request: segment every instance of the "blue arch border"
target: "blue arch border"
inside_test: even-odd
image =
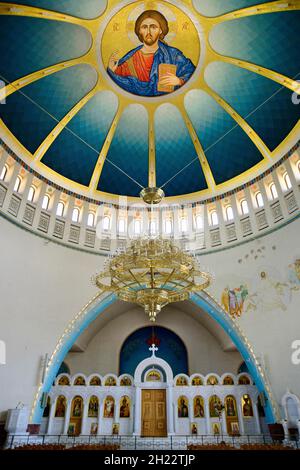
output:
[[[40,424],[42,418],[44,397],[50,390],[60,366],[68,352],[76,340],[91,323],[105,310],[117,300],[115,294],[107,295],[99,294],[92,299],[72,321],[60,339],[52,355],[46,370],[44,381],[39,388],[35,398],[30,419],[31,424]],[[263,393],[266,399],[266,404],[265,411],[267,423],[276,423],[276,418],[275,405],[272,399],[270,390],[263,376],[263,372],[258,363],[250,344],[246,341],[238,327],[217,303],[217,302],[205,292],[191,294],[190,299],[193,303],[210,316],[220,325],[229,336],[241,354],[246,363],[259,391]]]

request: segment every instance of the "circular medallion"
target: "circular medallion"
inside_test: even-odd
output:
[[[193,76],[199,62],[200,54],[200,44],[198,31],[190,17],[178,7],[166,2],[136,2],[121,9],[110,19],[104,31],[101,42],[101,57],[103,66],[112,81],[121,89],[134,95],[148,97],[166,96],[183,87]]]

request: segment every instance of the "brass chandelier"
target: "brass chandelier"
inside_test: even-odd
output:
[[[172,302],[187,300],[191,292],[197,292],[209,287],[212,277],[207,273],[200,271],[196,259],[189,254],[182,251],[170,240],[159,238],[146,238],[133,240],[124,252],[118,253],[110,259],[106,270],[94,276],[93,282],[101,290],[115,293],[120,300],[135,303],[143,307],[145,313],[149,315],[150,321],[155,322],[157,315],[163,307]]]

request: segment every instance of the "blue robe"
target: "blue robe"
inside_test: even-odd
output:
[[[150,74],[150,82],[145,82],[141,81],[137,78],[132,76],[124,77],[118,75],[108,68],[107,71],[109,75],[115,83],[125,90],[131,93],[142,96],[157,96],[166,94],[167,93],[157,91],[158,83],[158,67],[160,63],[173,64],[177,66],[176,76],[184,80],[184,82],[188,81],[195,70],[195,67],[191,60],[185,57],[179,49],[171,47],[166,44],[159,41],[159,48],[155,53],[153,63]],[[141,45],[130,51],[120,59],[118,65],[121,65],[125,62],[144,46]],[[181,88],[180,86],[176,86],[175,89]]]

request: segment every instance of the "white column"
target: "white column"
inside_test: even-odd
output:
[[[232,221],[235,225],[235,229],[236,233],[238,239],[241,239],[243,236],[241,228],[241,225],[238,223],[240,218],[240,215],[237,204],[236,195],[231,195],[230,198],[230,202],[233,212],[234,220]]]
[[[53,403],[50,407],[50,411],[49,416],[47,429],[46,434],[48,434],[48,435],[52,433],[53,421],[55,417],[56,403],[56,399],[53,399]],[[52,403],[52,400],[51,401]]]
[[[27,173],[26,178],[26,182],[24,190],[22,194],[22,200],[19,208],[19,212],[18,214],[20,219],[22,219],[24,214],[26,204],[29,202],[27,199],[28,198],[29,190],[31,186],[34,175],[31,173]]]
[[[7,161],[9,156],[5,150],[4,149],[0,147],[0,175]]]
[[[206,203],[203,208],[203,221],[204,239],[204,246],[206,249],[211,247],[210,232],[210,227],[208,217],[208,209]]]
[[[222,204],[220,200],[217,200],[216,203],[216,208],[218,219],[218,226],[216,226],[216,228],[218,227],[220,232],[220,236],[221,244],[226,244],[227,240],[227,236],[225,223]]]
[[[257,399],[254,403],[254,401],[251,397],[252,402],[254,418],[255,418],[256,425],[256,429],[258,434],[261,434],[261,428],[260,423],[258,410],[257,405]]]
[[[282,187],[280,183],[276,169],[272,172],[272,177],[276,187],[278,195],[278,199],[279,199],[282,212],[282,213],[285,218],[289,216],[289,215],[286,203],[284,196],[284,191],[283,193]]]
[[[256,225],[255,210],[256,210],[253,204],[253,201],[251,192],[249,188],[250,187],[245,187],[244,190],[245,197],[248,204],[249,213],[243,216],[243,218],[249,217],[251,225],[251,228],[253,233],[257,231]]]
[[[104,398],[105,397],[101,396],[101,401],[99,397],[99,406],[98,423],[98,428],[97,435],[100,435],[102,432],[101,425],[103,417],[104,409]]]
[[[166,391],[167,407],[167,415],[168,431],[168,435],[174,435],[175,431],[174,430],[174,425],[173,406],[173,384],[168,384],[168,387]]]
[[[86,398],[84,402],[83,413],[82,417],[81,430],[80,435],[86,435],[90,434],[90,430],[87,429],[88,412],[89,404],[89,398]]]
[[[263,208],[260,208],[265,210],[266,217],[268,224],[268,225],[272,225],[274,217],[270,208],[270,203],[263,180],[259,180],[258,182],[258,186],[263,198],[264,206]]]
[[[66,205],[67,205],[64,212],[65,224],[65,226],[63,238],[64,241],[68,241],[68,239],[70,235],[70,227],[72,223],[72,216],[73,210],[75,206],[75,199],[74,197],[70,197]]]
[[[69,422],[70,421],[71,407],[72,399],[69,399],[67,403],[67,409],[65,414],[65,418],[63,434],[65,434],[65,436],[68,432]]]
[[[141,398],[142,392],[139,384],[136,384],[136,392],[135,407],[134,426],[134,435],[140,436],[141,434]]]
[[[243,415],[242,411],[241,402],[240,398],[236,398],[237,406],[237,412],[240,429],[240,434],[243,435],[245,434],[244,424]]]
[[[210,426],[211,425],[210,420],[209,400],[209,397],[204,397],[205,403],[205,412],[206,430],[206,434],[212,434],[212,432]]]
[[[47,187],[46,183],[42,182],[40,188],[36,191],[38,191],[38,198],[36,204],[35,216],[33,222],[32,226],[33,228],[37,228],[39,224],[40,217],[42,209],[43,200],[47,189]]]
[[[300,207],[300,195],[298,183],[300,183],[296,180],[294,172],[292,168],[289,160],[287,160],[284,162],[284,166],[290,179],[292,186],[293,192],[299,207]]]
[[[48,234],[52,235],[52,234],[54,230],[56,218],[56,212],[57,206],[61,196],[61,191],[57,190],[55,190],[55,192],[51,199],[53,200],[51,202],[50,200],[49,210],[51,210],[50,220],[49,223]]]
[[[17,177],[19,173],[21,168],[19,164],[16,162],[11,176],[9,181],[7,190],[5,198],[3,204],[2,208],[3,212],[6,212],[10,204],[11,197],[14,191],[13,190],[15,183]]]

